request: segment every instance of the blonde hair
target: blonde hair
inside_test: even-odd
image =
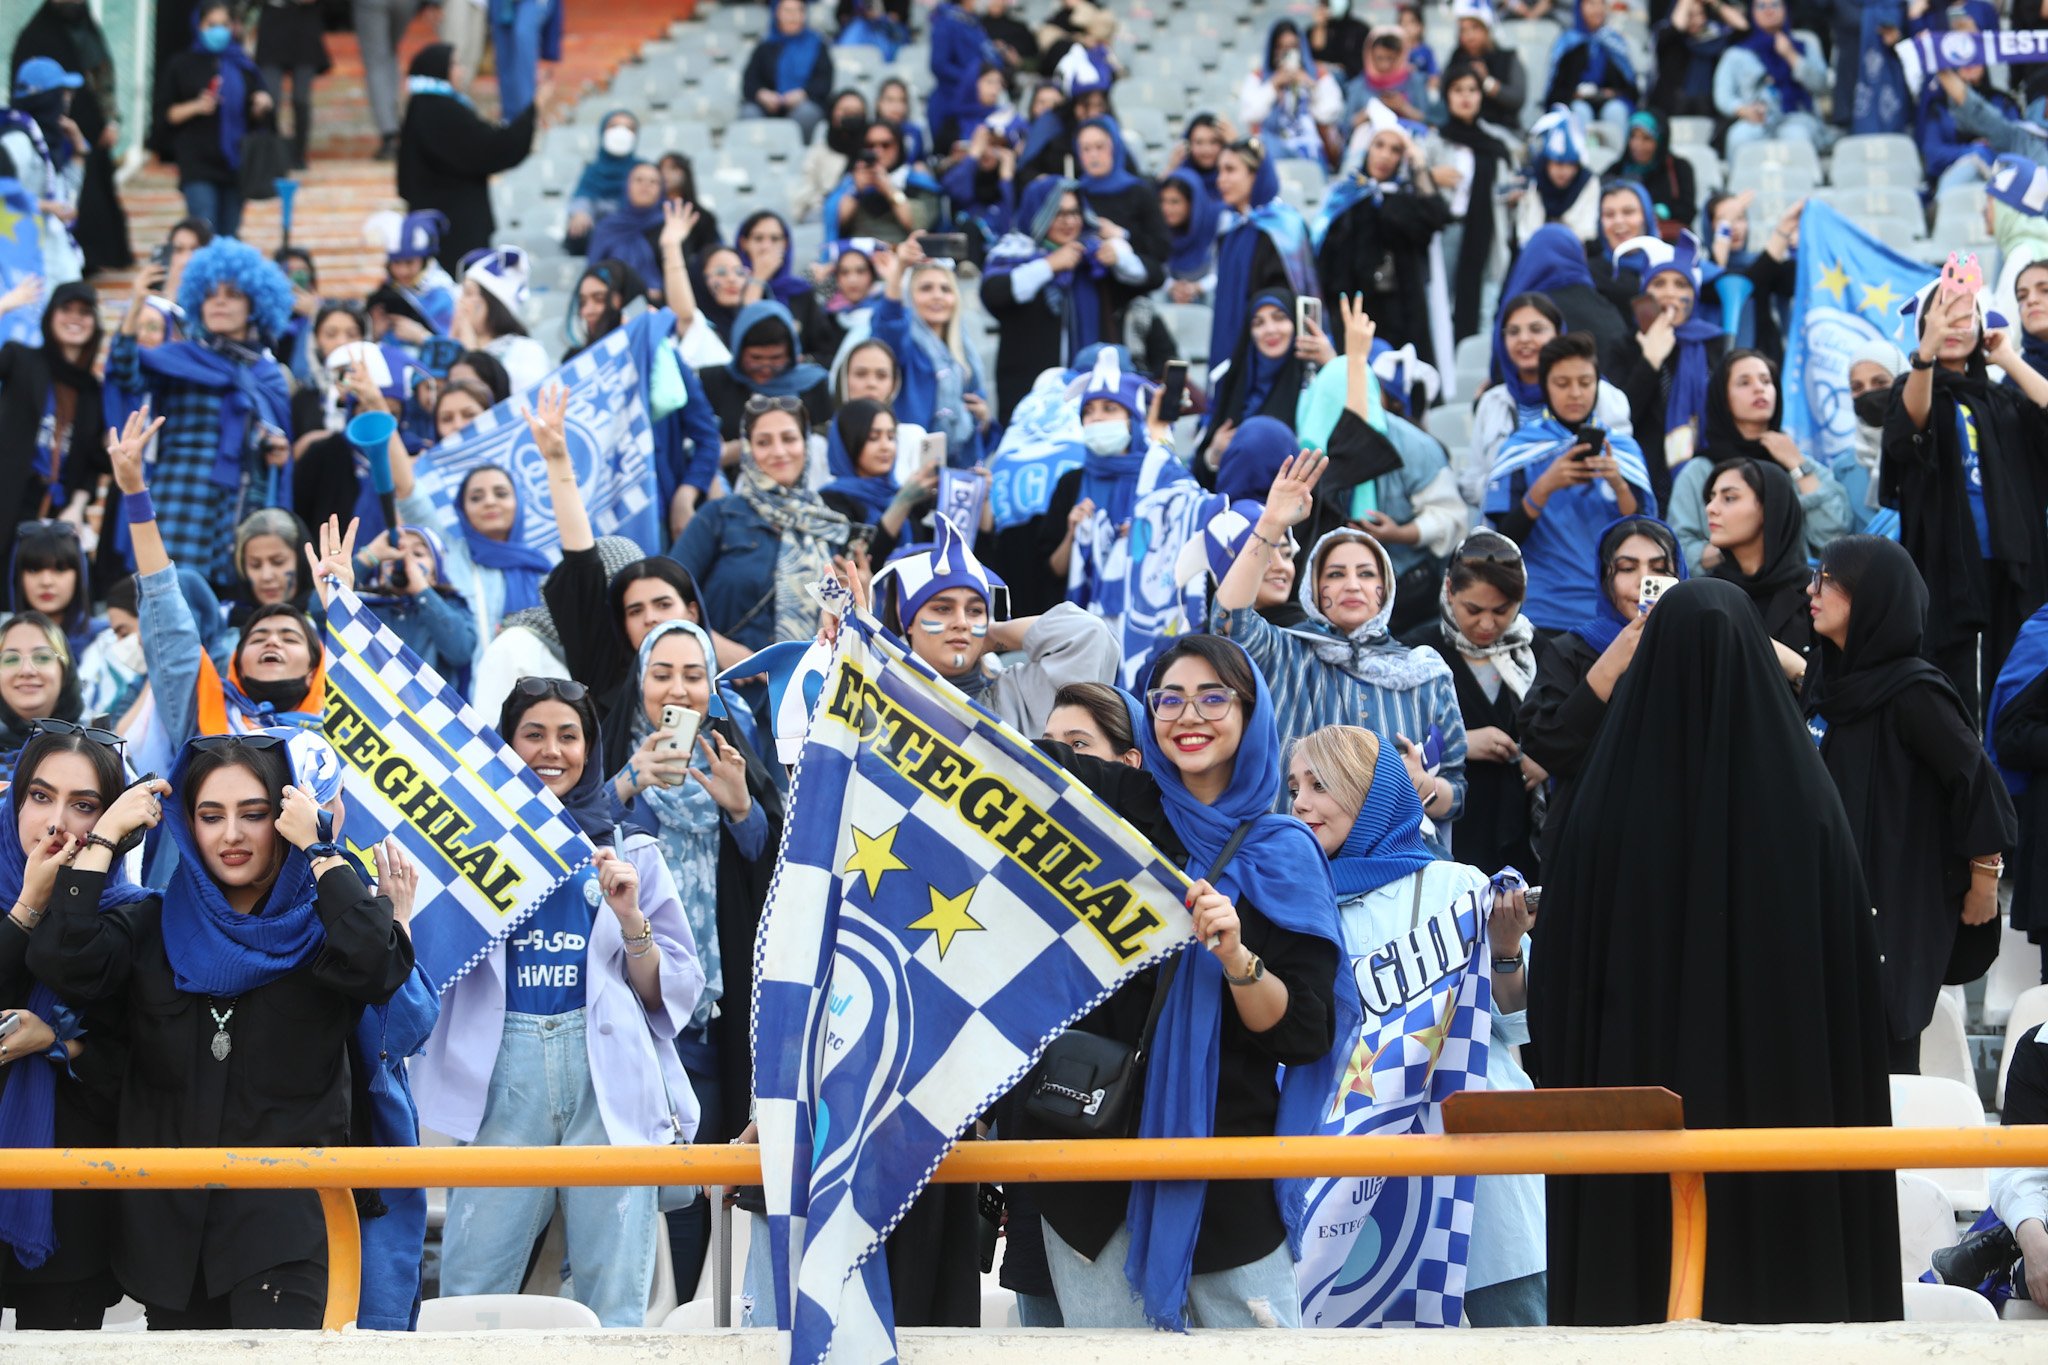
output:
[[[1348,725],[1328,725],[1297,739],[1289,751],[1289,767],[1297,756],[1304,761],[1311,772],[1334,797],[1354,812],[1361,809],[1371,787],[1381,747],[1380,738],[1370,729]]]
[[[956,361],[971,374],[974,367],[967,353],[963,327],[964,297],[957,275],[952,266],[939,261],[926,260],[913,266],[904,284],[905,297],[914,296],[916,283],[921,274],[935,272],[942,274],[952,287],[955,300],[953,312],[941,335],[948,350]],[[899,387],[902,372],[899,366]]]

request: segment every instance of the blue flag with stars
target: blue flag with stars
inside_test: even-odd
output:
[[[862,614],[850,611],[807,734],[757,949],[754,1033],[755,1085],[778,1325],[789,1332],[794,1364],[878,1365],[895,1359],[893,1310],[882,1244],[961,1133],[1022,1077],[1053,1037],[1140,971],[1193,939],[1182,874],[1081,784],[911,656]]]
[[[1458,1091],[1485,1089],[1492,1036],[1490,958],[1486,950],[1485,923],[1494,892],[1492,883],[1467,892],[1399,938],[1353,958],[1351,965],[1363,1008],[1362,1027],[1324,1132],[1347,1137],[1442,1133],[1441,1104]],[[1423,1177],[1331,1177],[1310,1184],[1298,1272],[1304,1327],[1456,1327],[1462,1316],[1476,1187],[1473,1175]]]
[[[10,175],[0,177],[0,295],[4,295],[24,278],[42,275],[43,262],[36,202],[19,180]],[[34,300],[0,315],[0,343],[18,341],[31,346],[41,346],[42,339],[40,323],[48,286]]]
[[[1899,254],[1863,232],[1828,205],[1809,199],[1800,218],[1796,285],[1787,327],[1783,381],[1783,428],[1807,455],[1823,467],[1855,447],[1856,421],[1847,380],[1851,359],[1869,340],[1885,339],[1911,352],[1913,325],[1899,310],[1939,274],[1938,269]]]

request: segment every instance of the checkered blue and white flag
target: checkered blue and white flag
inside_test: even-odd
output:
[[[434,500],[443,525],[455,526],[454,506],[463,478],[479,465],[494,465],[509,472],[517,492],[524,543],[553,554],[560,545],[544,463],[522,415],[542,389],[560,382],[570,391],[564,431],[581,494],[596,536],[620,536],[634,541],[653,555],[665,547],[664,519],[659,501],[648,388],[653,365],[676,363],[657,352],[675,324],[668,310],[656,310],[616,329],[549,375],[533,391],[517,393],[480,416],[459,434],[422,454],[415,477]]]
[[[1193,939],[1182,874],[1078,782],[907,654],[864,616],[850,611],[804,747],[758,945],[754,1034],[756,1104],[774,1258],[777,1324],[791,1331],[795,1364],[876,1365],[896,1358],[884,1241],[963,1129],[1018,1081],[1050,1040],[1138,971]]]
[[[555,887],[590,862],[594,849],[533,772],[458,694],[345,588],[337,588],[327,609],[325,734],[344,764],[345,839],[361,859],[387,836],[395,837],[420,870],[411,929],[418,964],[438,990],[448,989]]]
[[[1365,1013],[1361,1031],[1325,1132],[1351,1137],[1442,1133],[1441,1103],[1459,1090],[1485,1090],[1491,1033],[1491,976],[1484,927],[1493,892],[1490,886],[1466,894],[1400,938],[1352,962]],[[1461,1320],[1476,1178],[1463,1177],[1344,1177],[1319,1179],[1309,1186],[1302,1256],[1297,1266],[1304,1327],[1457,1326]]]

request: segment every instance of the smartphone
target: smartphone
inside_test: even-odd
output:
[[[1973,297],[1983,290],[1984,282],[1980,263],[1975,253],[1950,252],[1941,274],[1942,292],[1950,297],[1961,296]]]
[[[151,253],[150,260],[152,265],[162,268],[167,268],[172,254],[172,245],[168,242],[164,242],[155,247]]]
[[[1676,585],[1679,580],[1674,577],[1652,574],[1644,574],[1640,581],[1638,601],[1639,614],[1647,614],[1665,592]]]
[[[1574,440],[1590,448],[1582,452],[1575,458],[1583,460],[1597,457],[1604,449],[1609,435],[1604,428],[1588,425],[1579,427]]]
[[[17,1011],[10,1011],[4,1017],[0,1017],[0,1038],[5,1038],[18,1030],[22,1022],[22,1015]]]
[[[1646,332],[1663,314],[1663,308],[1653,297],[1646,293],[1640,293],[1631,300],[1631,304],[1637,332]]]
[[[664,705],[662,712],[662,727],[672,732],[672,737],[661,742],[658,747],[663,751],[688,753],[695,744],[703,714],[689,708],[676,705]]]
[[[968,252],[967,237],[962,233],[925,233],[918,240],[928,258],[939,260],[966,261]]]
[[[942,432],[929,432],[922,438],[921,451],[921,463],[926,466],[944,465],[947,454],[947,436]]]
[[[1321,332],[1323,321],[1323,301],[1318,297],[1304,295],[1296,299],[1296,327],[1298,335],[1306,335],[1312,323],[1316,331]]]
[[[1538,912],[1544,888],[1540,886],[1530,886],[1525,889],[1525,903],[1527,911],[1532,915]]]
[[[850,527],[846,549],[849,556],[856,550],[865,553],[870,549],[877,528],[872,524],[863,524]]]
[[[1166,362],[1164,368],[1158,410],[1160,420],[1169,424],[1177,420],[1182,411],[1186,394],[1187,362],[1180,360]]]

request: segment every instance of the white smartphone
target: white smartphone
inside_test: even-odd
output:
[[[1298,297],[1296,301],[1297,314],[1296,321],[1297,332],[1305,335],[1311,322],[1317,331],[1321,331],[1323,326],[1323,302],[1319,297],[1304,295]]]
[[[662,727],[672,732],[671,738],[661,742],[659,747],[663,750],[688,752],[694,747],[703,715],[693,709],[676,705],[664,705],[662,712]]]
[[[947,436],[942,432],[927,432],[922,441],[921,450],[921,459],[924,466],[939,466],[945,463],[947,456]]]
[[[22,1022],[22,1015],[17,1011],[10,1011],[4,1017],[0,1017],[0,1038],[4,1038],[18,1030]]]
[[[1639,614],[1647,614],[1666,591],[1676,586],[1679,580],[1673,577],[1645,573],[1640,581],[1638,606]]]

